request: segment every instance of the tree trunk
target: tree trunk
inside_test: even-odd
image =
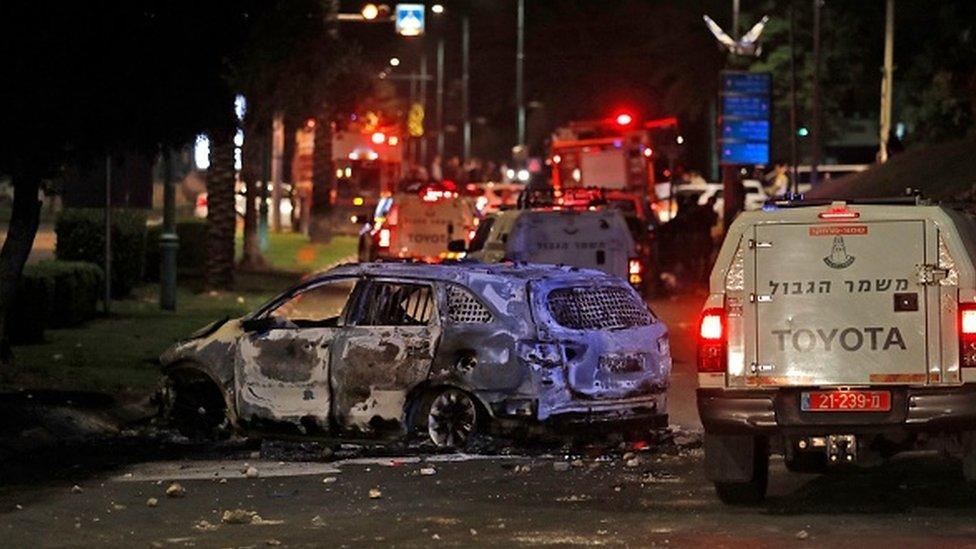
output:
[[[15,173],[13,178],[14,196],[7,235],[0,253],[0,363],[7,366],[12,358],[6,331],[6,321],[8,313],[15,299],[23,269],[32,247],[39,223],[41,203],[38,199],[40,177],[33,173]]]
[[[333,134],[330,113],[327,112],[316,120],[313,159],[312,190],[309,235],[312,241],[326,243],[330,241],[331,235],[332,196],[336,186],[335,165],[332,159],[333,147]]]
[[[246,121],[245,130],[245,140],[243,145],[241,178],[246,184],[246,200],[243,233],[243,251],[240,266],[245,269],[261,269],[267,266],[260,249],[258,230],[259,219],[258,214],[259,200],[263,195],[261,187],[266,184],[262,176],[262,158],[266,149],[265,144],[268,134],[260,131],[261,125],[251,118]]]
[[[208,232],[207,241],[208,255],[206,269],[206,286],[211,289],[229,289],[233,283],[233,278],[236,219],[235,202],[235,180],[233,130],[224,129],[210,132],[210,166],[207,174]]]

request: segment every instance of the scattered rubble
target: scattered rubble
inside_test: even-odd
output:
[[[436,474],[437,472],[435,468],[433,467],[424,467],[420,469],[419,470],[419,474],[422,476],[431,476]]]
[[[250,467],[247,467],[244,473],[245,477],[250,478],[255,478],[259,477],[259,472],[257,468],[253,466],[248,466]]]
[[[796,533],[796,539],[801,540],[805,540],[809,538],[809,533],[805,530],[801,530]]]
[[[382,498],[382,492],[377,488],[372,488],[371,490],[370,488],[368,495],[369,499],[378,499]]]
[[[154,508],[158,506],[158,499],[154,497],[151,497],[147,499],[146,503],[147,507]]]
[[[78,485],[73,485],[70,490],[72,494],[79,494],[83,492],[83,489]]]
[[[172,498],[181,498],[186,495],[186,491],[184,487],[179,483],[173,482],[167,488],[165,492],[166,496]]]

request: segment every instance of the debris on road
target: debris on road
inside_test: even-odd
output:
[[[250,478],[256,478],[259,476],[259,472],[257,468],[253,466],[248,466],[244,473],[245,477]]]
[[[250,524],[256,514],[255,512],[242,509],[234,509],[232,510],[226,510],[222,513],[221,522],[225,524]]]
[[[158,506],[158,499],[154,497],[151,497],[147,499],[146,503],[147,507],[154,508]]]
[[[165,492],[166,496],[172,498],[183,498],[186,494],[186,489],[180,484],[175,482],[170,484],[167,488]]]
[[[200,520],[194,524],[193,528],[199,531],[206,532],[214,531],[218,529],[218,525],[213,524],[206,520]]]
[[[83,489],[78,485],[73,485],[70,490],[72,494],[79,494],[83,492]]]
[[[431,476],[436,474],[437,472],[435,468],[433,467],[424,467],[419,470],[419,474],[422,476]]]
[[[809,538],[809,533],[805,530],[801,530],[797,532],[795,537],[799,540],[805,540]]]
[[[334,483],[338,480],[337,479],[336,477],[326,477],[322,479],[322,483],[325,484],[329,484]]]
[[[317,515],[311,519],[311,523],[313,527],[323,527],[327,525],[326,521],[325,521],[321,516]]]
[[[380,499],[382,496],[382,492],[377,488],[372,488],[371,490],[370,488],[368,495],[369,499]]]

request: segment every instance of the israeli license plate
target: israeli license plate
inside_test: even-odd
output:
[[[873,391],[852,390],[848,391],[811,391],[801,393],[801,410],[807,412],[886,412],[891,410],[891,396],[889,391]]]

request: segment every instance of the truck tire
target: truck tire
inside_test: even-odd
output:
[[[765,437],[754,436],[714,435],[706,433],[704,440],[705,454],[706,476],[713,481],[718,497],[723,503],[731,505],[754,505],[763,502],[767,491],[769,470],[769,455],[768,442]]]

